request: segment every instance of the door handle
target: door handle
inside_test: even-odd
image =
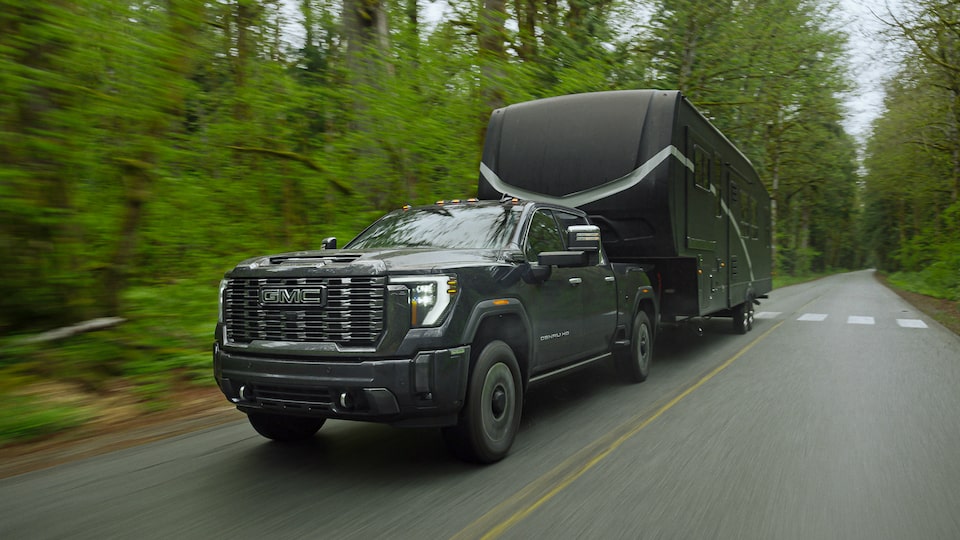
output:
[[[616,280],[614,276],[606,276],[604,279],[605,281],[610,283],[614,283]]]
[[[573,278],[569,278],[568,282],[573,286],[577,286],[581,284],[582,283],[582,279],[578,277],[571,277]]]

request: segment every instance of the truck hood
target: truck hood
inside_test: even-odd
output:
[[[262,275],[271,273],[316,275],[321,276],[367,276],[392,274],[405,272],[418,273],[427,273],[466,267],[487,266],[494,264],[504,264],[501,250],[460,250],[425,248],[399,248],[397,249],[355,250],[344,249],[291,252],[248,259],[238,264],[230,274],[237,277],[244,275]]]

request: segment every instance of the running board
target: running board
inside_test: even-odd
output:
[[[585,367],[593,363],[610,358],[612,357],[612,353],[604,353],[604,354],[585,360],[571,364],[557,370],[535,376],[529,379],[529,383],[536,383],[558,375],[564,374],[577,369]]]

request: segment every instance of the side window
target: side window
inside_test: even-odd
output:
[[[546,251],[564,251],[564,242],[553,216],[549,210],[539,210],[533,216],[527,236],[525,253],[529,261],[535,261],[538,253]]]
[[[559,224],[562,237],[564,240],[564,244],[566,244],[566,231],[570,226],[579,225],[588,225],[586,218],[577,215],[559,211],[553,211],[554,214]]]

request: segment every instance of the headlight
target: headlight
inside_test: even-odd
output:
[[[227,287],[228,283],[228,279],[222,279],[219,286],[218,305],[218,322],[223,324],[224,320],[224,293]]]
[[[408,299],[411,317],[411,327],[427,327],[440,325],[458,291],[457,280],[455,276],[439,275],[440,276],[413,276],[391,277],[389,282],[404,285],[409,289]]]

